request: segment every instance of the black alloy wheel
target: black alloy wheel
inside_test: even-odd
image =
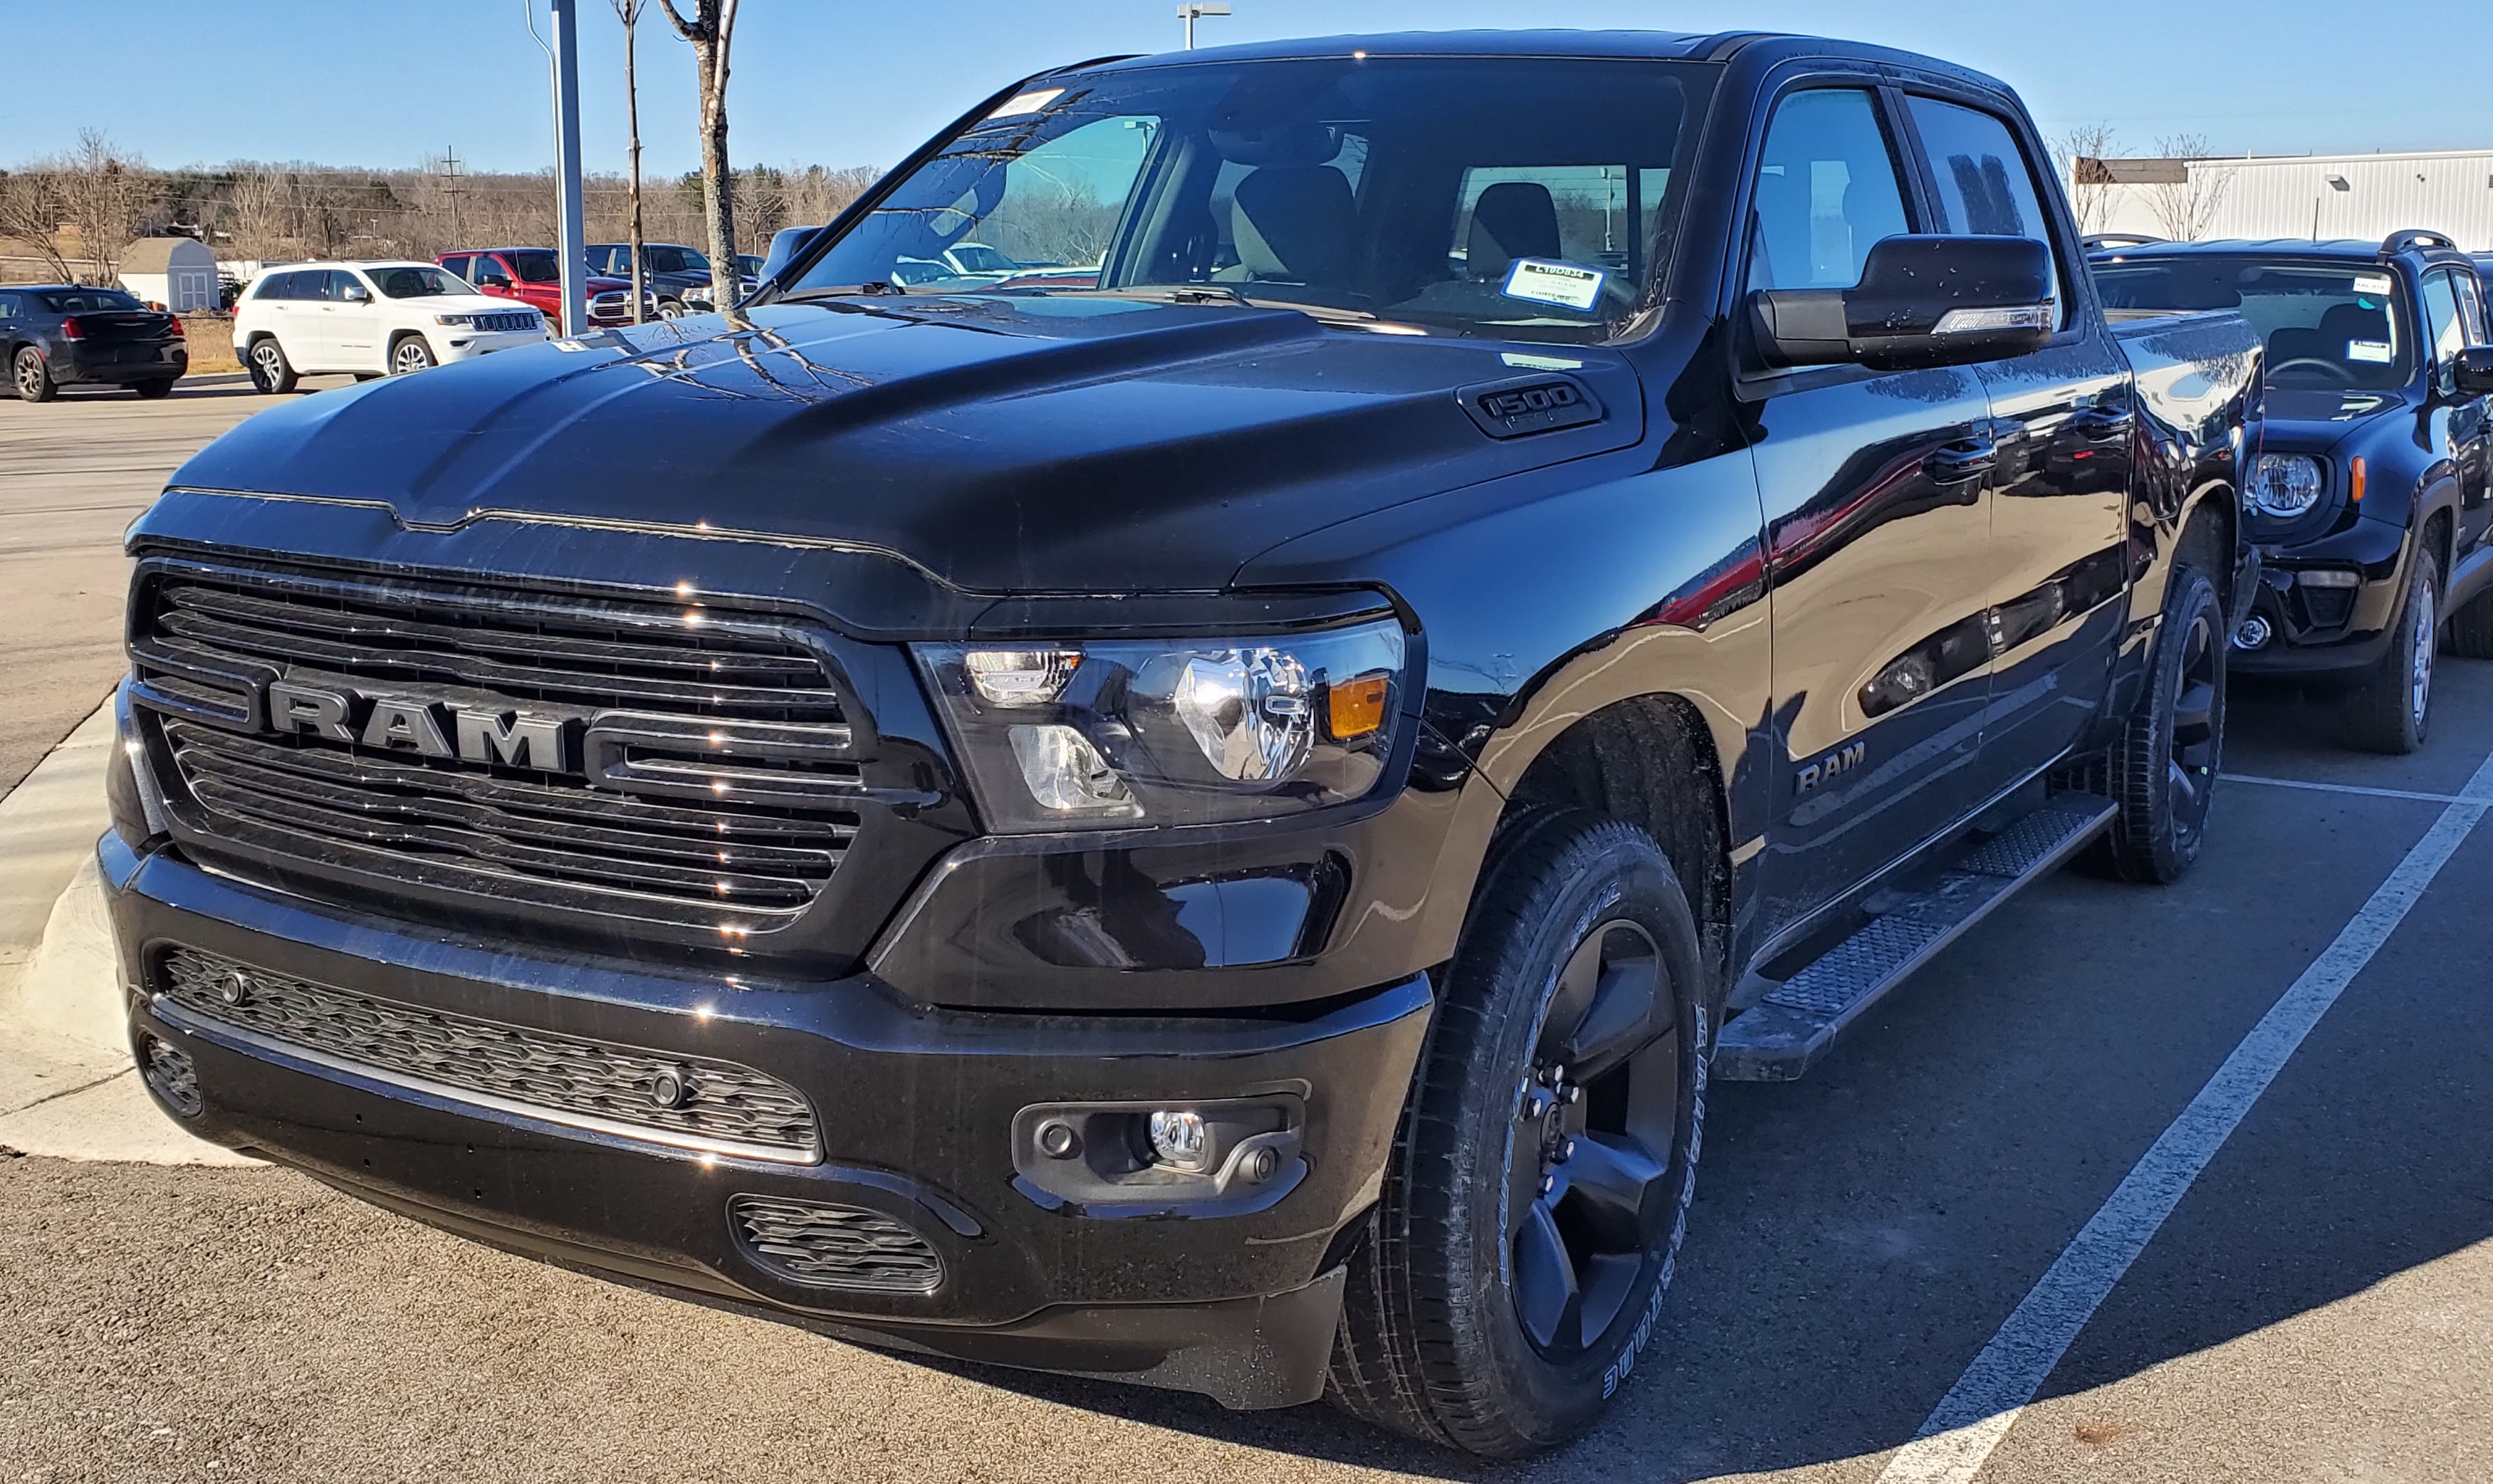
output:
[[[1388,1428],[1487,1456],[1517,1455],[1564,1440],[1589,1423],[1635,1367],[1653,1328],[1685,1227],[1701,1136],[1710,981],[1695,918],[1669,861],[1649,833],[1613,817],[1556,808],[1509,827],[1487,862],[1453,963],[1435,976],[1439,999],[1373,1217],[1350,1257],[1328,1396],[1346,1410]]]
[[[57,386],[49,373],[47,364],[41,351],[31,346],[21,347],[12,361],[12,379],[15,391],[21,400],[28,403],[42,403],[53,400],[57,393]]]
[[[2229,637],[2220,601],[2210,579],[2192,566],[2174,566],[2146,692],[2111,751],[2109,774],[2117,811],[2106,846],[2115,873],[2126,880],[2162,884],[2177,880],[2194,862],[2203,844],[2208,815],[2222,761]]]

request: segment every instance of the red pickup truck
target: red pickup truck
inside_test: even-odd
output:
[[[551,322],[558,323],[561,311],[558,260],[554,250],[542,248],[497,248],[443,253],[435,259],[437,264],[472,284],[484,294],[520,300],[543,312]],[[586,314],[591,324],[610,325],[632,322],[629,280],[591,275],[586,282]],[[655,296],[645,293],[644,319],[658,318]]]

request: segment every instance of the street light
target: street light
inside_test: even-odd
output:
[[[1195,22],[1201,16],[1229,16],[1232,13],[1230,4],[1216,0],[1212,3],[1194,3],[1181,4],[1178,13],[1185,24],[1185,49],[1195,49]]]

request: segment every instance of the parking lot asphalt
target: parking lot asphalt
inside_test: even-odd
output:
[[[366,1207],[288,1171],[173,1168],[0,1157],[0,1480],[1785,1480],[1868,1484],[1902,1467],[1895,1454],[2244,1038],[2389,882],[2493,755],[2493,665],[2444,659],[2432,743],[2404,760],[2343,751],[2328,712],[2290,698],[2238,694],[2207,854],[2176,888],[2139,889],[2066,870],[2020,896],[1949,949],[1797,1085],[1715,1084],[1692,1233],[1652,1350],[1591,1436],[1541,1460],[1492,1467],[1383,1438],[1318,1407],[1244,1416],[1182,1396],[885,1356],[805,1331],[507,1257]],[[1973,1476],[1985,1481],[2451,1481],[2493,1479],[2493,1034],[2482,936],[2493,827],[2470,829],[2192,1183]]]

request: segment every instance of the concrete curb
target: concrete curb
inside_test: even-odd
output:
[[[108,707],[98,711],[0,803],[0,1147],[65,1159],[184,1165],[254,1165],[254,1161],[187,1135],[155,1106],[133,1067],[124,1025],[120,968],[92,845],[106,824],[103,789],[115,740]]]

